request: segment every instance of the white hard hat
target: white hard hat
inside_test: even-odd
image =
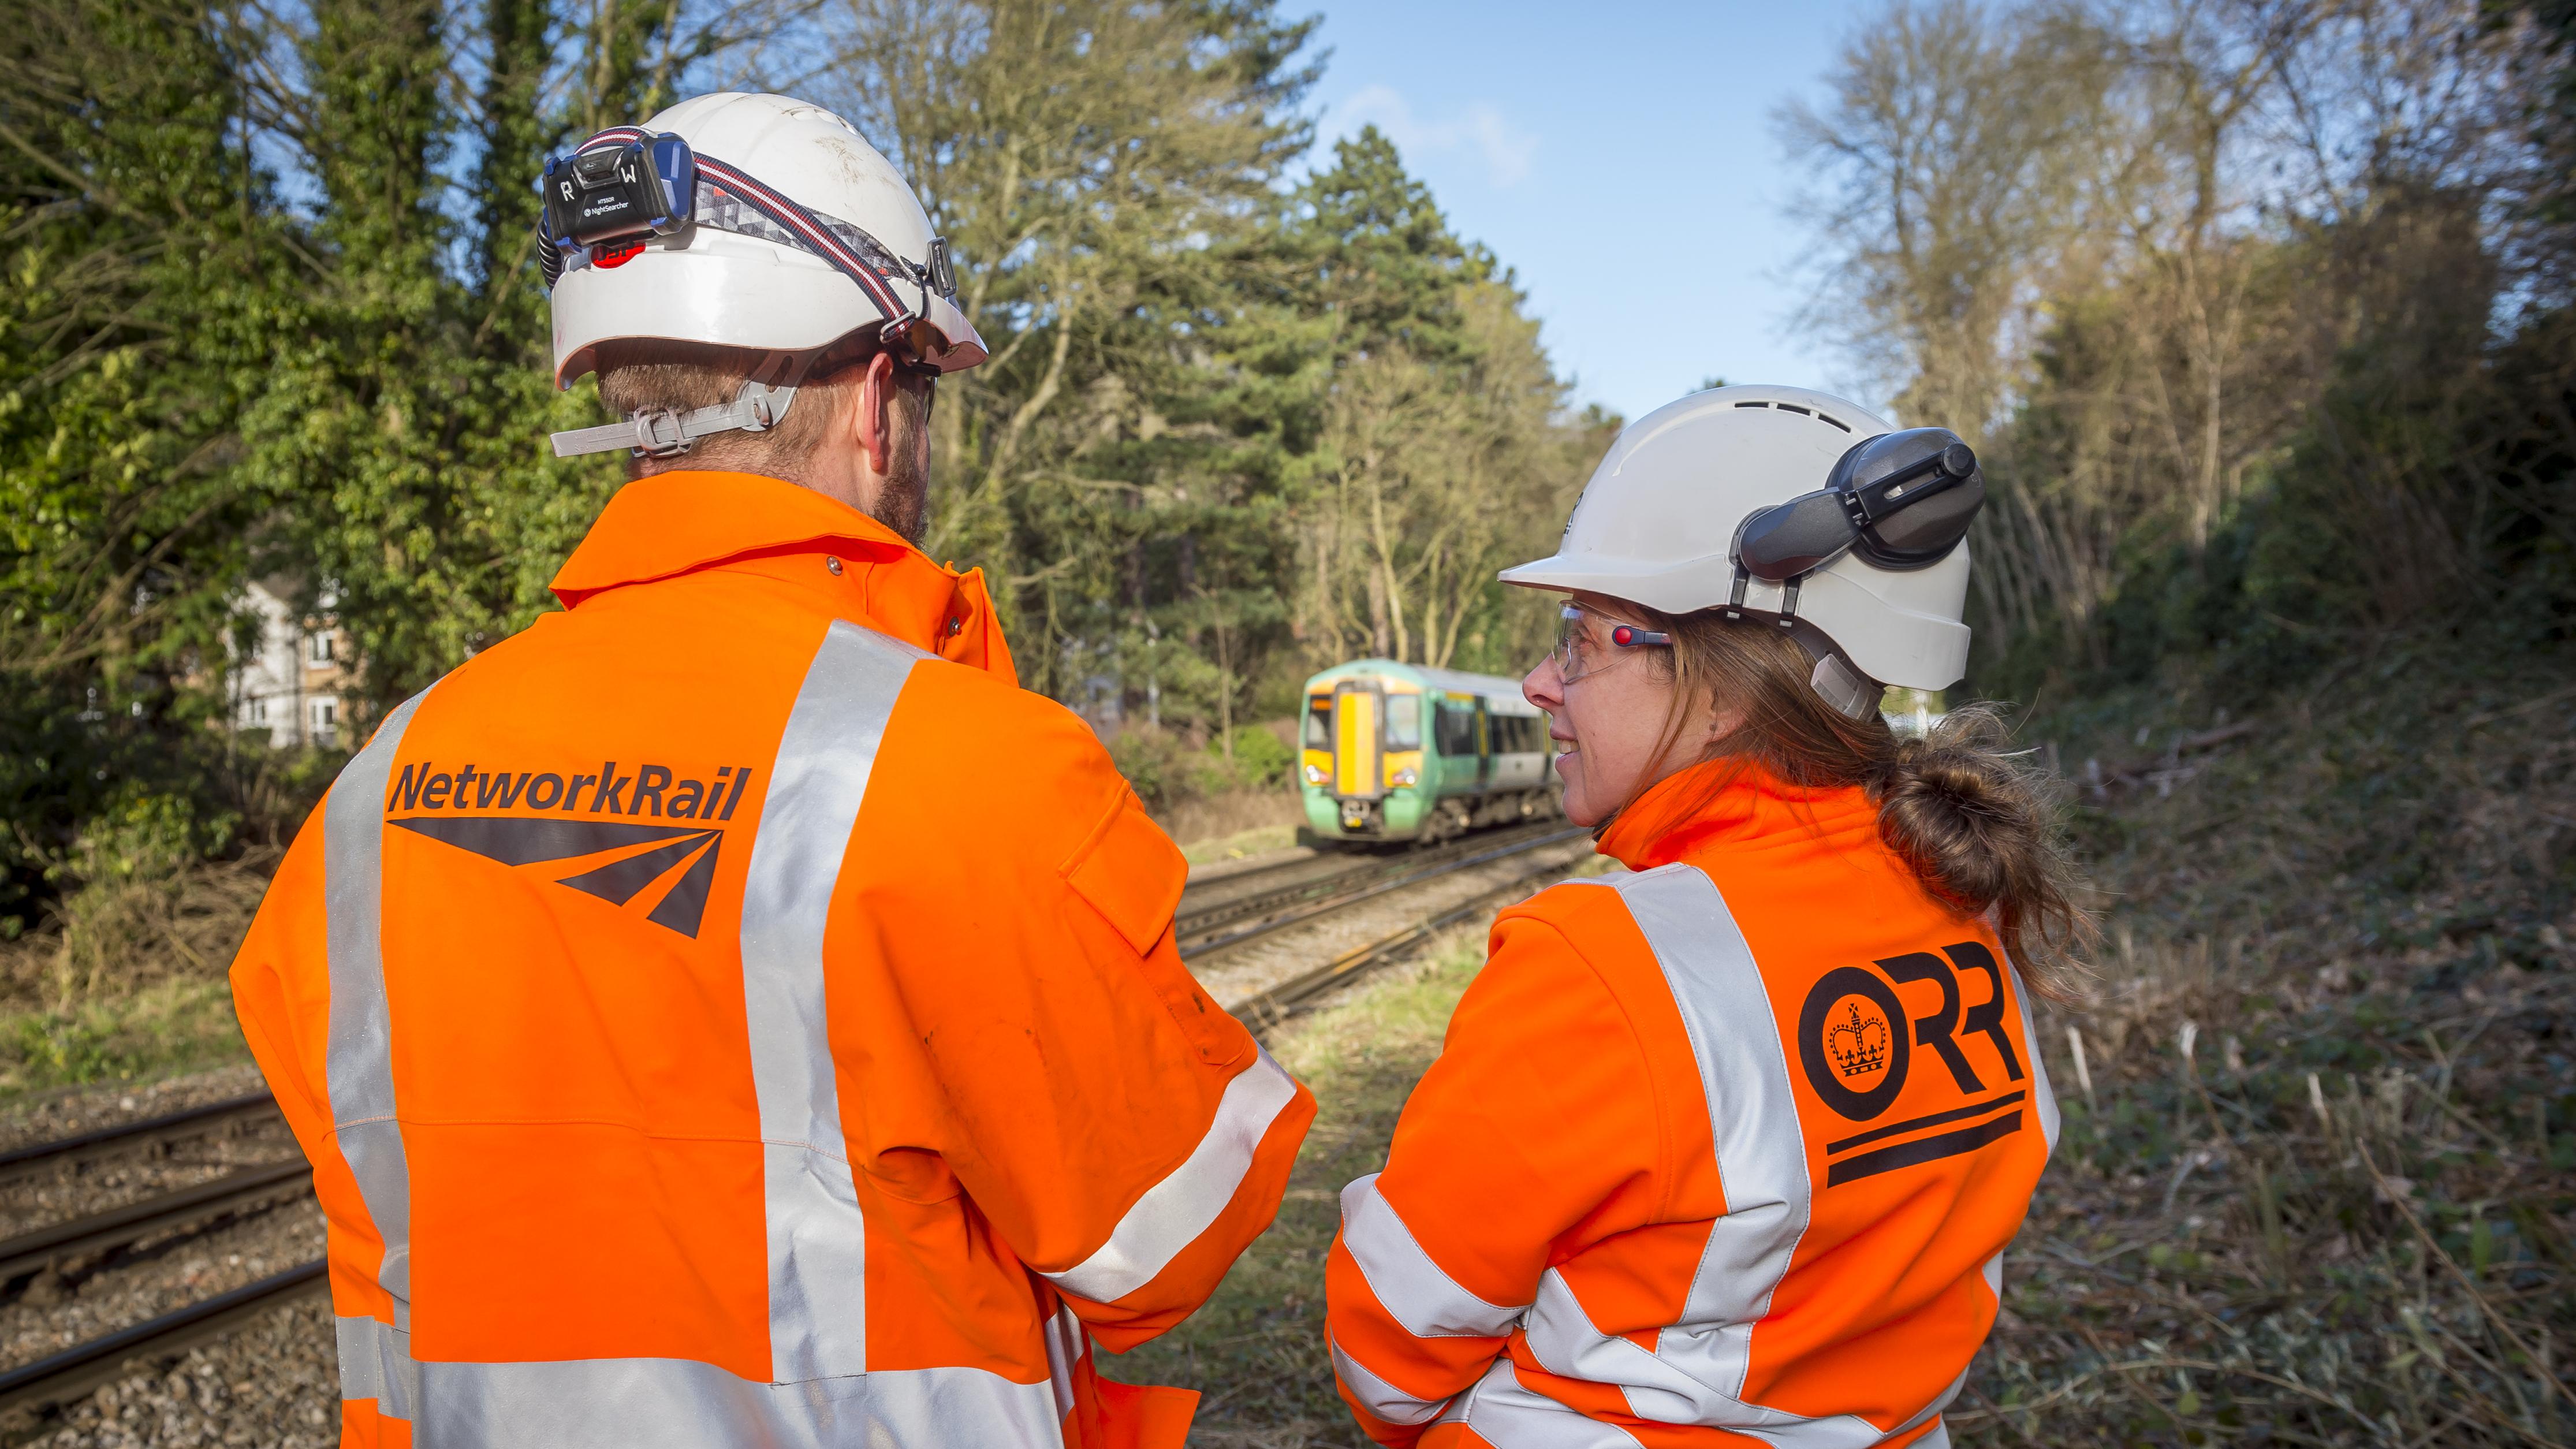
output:
[[[954,301],[955,282],[945,245],[899,173],[846,122],[824,108],[776,95],[722,92],[685,100],[636,127],[613,127],[548,165],[540,243],[552,289],[555,380],[564,387],[595,367],[598,344],[620,339],[661,339],[753,350],[781,360],[763,380],[790,384],[744,400],[741,426],[764,427],[781,415],[805,366],[836,344],[866,331],[916,365],[944,372],[974,366],[987,358],[984,343]]]
[[[1972,452],[1940,428],[1894,433],[1887,422],[1852,402],[1796,387],[1726,386],[1671,402],[1625,428],[1584,488],[1556,555],[1502,572],[1506,583],[1553,590],[1596,592],[1678,615],[1719,607],[1787,625],[1815,659],[1817,693],[1856,719],[1877,708],[1880,685],[1944,689],[1964,674],[1970,631],[1962,620],[1971,563],[1962,535],[1984,494]]]

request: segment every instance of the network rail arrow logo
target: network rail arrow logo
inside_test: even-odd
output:
[[[723,832],[717,828],[499,816],[397,818],[387,823],[513,867],[579,860],[585,868],[556,878],[557,882],[622,907],[677,870],[681,872],[646,916],[650,922],[695,939],[718,864]],[[601,864],[589,864],[593,857],[623,848],[631,851]]]

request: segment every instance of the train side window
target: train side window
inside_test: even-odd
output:
[[[1328,750],[1332,748],[1330,721],[1331,703],[1330,696],[1312,696],[1304,727],[1304,744],[1307,749]]]
[[[1390,694],[1386,700],[1386,749],[1393,751],[1415,750],[1421,748],[1420,697],[1412,695]]]
[[[1474,757],[1477,753],[1475,735],[1474,715],[1471,711],[1452,707],[1444,703],[1436,707],[1435,732],[1439,753],[1451,757]]]

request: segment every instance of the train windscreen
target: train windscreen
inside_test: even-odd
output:
[[[1386,721],[1386,748],[1390,751],[1407,751],[1421,749],[1420,697],[1412,695],[1391,694],[1385,699]]]

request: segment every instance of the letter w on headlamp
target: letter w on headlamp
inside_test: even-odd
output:
[[[1973,451],[1948,429],[1920,428],[1883,434],[1853,446],[1834,466],[1825,488],[1753,514],[1739,528],[1735,559],[1747,575],[1777,583],[1798,578],[1852,551],[1884,570],[1911,570],[1930,566],[1947,557],[1962,539],[1985,498],[1984,482]]]

